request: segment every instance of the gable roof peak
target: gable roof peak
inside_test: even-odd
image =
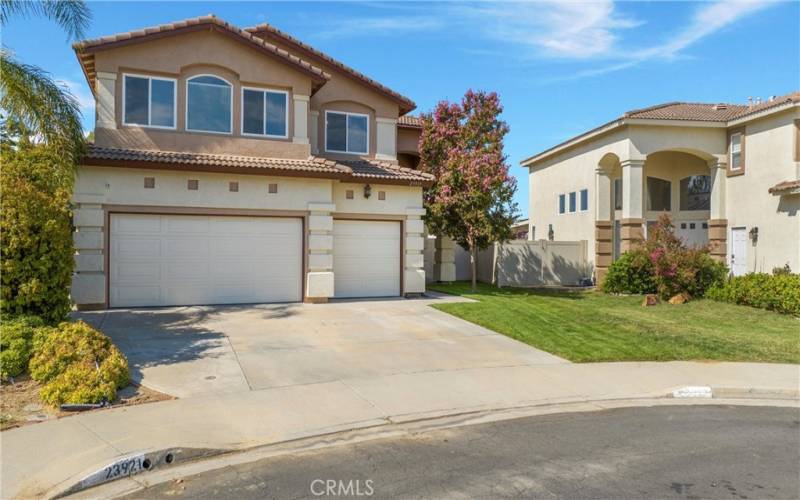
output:
[[[145,42],[167,36],[211,29],[232,37],[271,57],[278,59],[311,77],[317,89],[330,79],[330,75],[321,69],[304,60],[225,21],[212,14],[206,15],[131,31],[105,36],[99,38],[82,40],[73,44],[74,49],[92,91],[96,91],[94,82],[96,75],[93,53],[133,44]]]
[[[304,57],[313,58],[333,66],[341,71],[346,75],[376,90],[399,104],[401,116],[416,108],[416,104],[409,98],[391,89],[362,73],[290,35],[265,22],[254,26],[243,29],[245,31],[265,39],[272,37],[285,43],[302,53]]]

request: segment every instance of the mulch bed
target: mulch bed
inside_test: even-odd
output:
[[[14,383],[5,380],[0,387],[0,430],[5,430],[72,415],[84,412],[63,412],[56,408],[46,406],[39,400],[39,392],[41,385],[26,375],[14,379]],[[110,406],[91,411],[101,411],[107,408],[135,405],[174,399],[172,396],[138,385],[132,384],[117,392],[117,398]]]

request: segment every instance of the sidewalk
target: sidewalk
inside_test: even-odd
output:
[[[339,431],[361,429],[465,412],[559,403],[664,397],[683,386],[709,386],[727,398],[745,397],[752,391],[760,398],[799,399],[800,365],[670,362],[665,363],[614,363],[517,366],[413,373],[284,387],[231,394],[182,399],[94,412],[15,429],[0,434],[2,450],[2,499],[29,498],[63,491],[115,459],[130,454],[184,447],[183,455],[239,450]]]

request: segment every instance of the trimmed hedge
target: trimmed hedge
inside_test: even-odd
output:
[[[722,284],[714,286],[707,292],[706,297],[715,300],[770,310],[785,314],[800,316],[800,274],[776,274],[754,273],[731,278]]]
[[[53,405],[65,403],[98,403],[104,400],[111,401],[116,397],[116,391],[130,383],[127,360],[108,338],[82,321],[72,323],[64,322],[56,328],[47,329],[33,339],[34,354],[30,362],[30,372],[32,378],[44,384],[40,394],[44,402]]]
[[[656,285],[653,264],[647,256],[640,252],[626,252],[610,265],[602,285],[602,290],[607,293],[651,294],[656,293]]]
[[[36,332],[44,326],[44,322],[41,318],[34,316],[22,316],[8,320],[3,320],[2,327],[2,335],[0,335],[0,374],[1,378],[16,377],[28,370],[28,364],[32,353],[33,339]]]

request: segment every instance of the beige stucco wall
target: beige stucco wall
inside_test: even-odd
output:
[[[120,210],[122,206],[151,207],[153,212],[177,209],[188,215],[205,209],[240,210],[237,214],[246,215],[248,210],[260,210],[259,214],[302,216],[306,221],[307,256],[306,297],[314,299],[333,296],[333,221],[339,213],[349,216],[362,214],[367,218],[384,217],[404,222],[404,293],[424,293],[422,202],[422,191],[420,187],[373,184],[371,199],[363,198],[363,183],[340,183],[335,180],[256,175],[243,175],[109,167],[85,166],[79,168],[73,197],[77,272],[73,280],[72,297],[78,305],[98,305],[106,302],[105,246],[106,212]],[[155,189],[144,188],[144,177],[154,177]],[[189,179],[199,180],[199,190],[188,190]],[[346,200],[345,193],[348,188],[354,190],[354,199]],[[230,192],[229,182],[238,182],[238,192]],[[272,194],[268,192],[268,185],[275,183],[279,192]],[[378,200],[380,191],[385,191],[385,200]]]
[[[310,154],[309,144],[292,143],[294,121],[293,96],[309,96],[311,92],[311,77],[286,64],[217,32],[194,32],[98,52],[94,55],[98,73],[115,74],[114,93],[116,97],[114,105],[116,128],[101,127],[99,116],[95,141],[100,146],[199,152],[295,158],[305,158]],[[122,124],[123,102],[123,77],[125,73],[159,76],[177,79],[176,130],[164,130],[135,126],[126,126]],[[232,134],[222,134],[185,131],[185,103],[186,79],[199,74],[211,74],[227,80],[233,87],[233,123]],[[287,125],[288,139],[241,137],[241,86],[282,90],[288,92],[289,119]]]
[[[788,262],[793,272],[800,272],[800,195],[784,196],[775,196],[768,193],[768,189],[779,182],[798,178],[798,163],[794,161],[794,119],[800,118],[800,113],[797,109],[746,124],[745,134],[745,175],[727,178],[727,215],[730,241],[730,229],[743,226],[747,231],[758,226],[759,237],[755,246],[750,242],[747,249],[748,271],[770,272],[773,267],[781,266]]]
[[[529,238],[547,239],[549,223],[553,226],[556,241],[577,241],[586,240],[588,244],[588,258],[590,266],[594,265],[595,244],[594,231],[596,193],[595,178],[597,166],[603,157],[610,154],[623,158],[631,153],[625,130],[619,130],[600,137],[592,144],[583,145],[540,163],[530,169],[529,178],[529,216],[531,227],[535,229],[535,235],[529,231]],[[578,193],[578,212],[558,215],[558,194],[567,194],[573,191]],[[588,210],[582,213],[579,209],[579,193],[581,189],[589,189]]]
[[[727,153],[727,130],[723,127],[693,127],[629,125],[535,163],[529,170],[529,207],[531,226],[535,227],[535,239],[547,239],[548,224],[553,224],[556,240],[565,241],[587,240],[589,261],[593,264],[597,193],[595,171],[602,158],[610,159],[612,179],[620,176],[619,160],[645,159],[642,178],[642,202],[646,208],[646,177],[652,176],[672,181],[672,217],[677,220],[700,220],[710,218],[710,212],[679,212],[680,179],[693,174],[709,174],[709,161],[716,159],[725,161]],[[794,121],[800,114],[796,109],[746,124],[745,175],[725,177],[725,217],[728,221],[729,241],[731,227],[759,227],[759,240],[756,247],[748,248],[748,271],[769,271],[788,262],[794,271],[800,271],[800,196],[772,196],[767,189],[779,182],[798,178],[800,164],[794,161]],[[589,188],[589,211],[558,215],[558,195],[580,190]],[[657,219],[659,213],[644,211],[647,220]],[[622,211],[612,211],[614,219],[622,218]]]
[[[401,153],[418,153],[419,141],[421,133],[421,129],[403,128],[397,128],[397,151]]]

